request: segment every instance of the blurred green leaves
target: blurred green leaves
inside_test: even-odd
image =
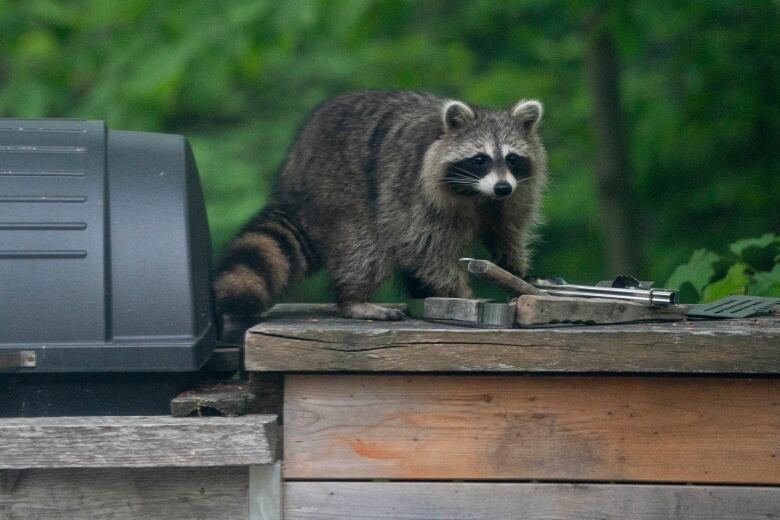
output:
[[[591,126],[592,103],[584,79],[582,27],[596,4],[571,0],[428,0],[230,0],[172,0],[164,3],[147,0],[0,0],[0,117],[80,117],[106,120],[112,128],[180,133],[190,137],[203,180],[216,252],[242,222],[264,203],[273,178],[296,131],[314,105],[345,90],[363,88],[418,89],[497,107],[509,106],[521,98],[539,97],[545,104],[544,137],[549,153],[551,177],[534,265],[536,273],[562,275],[571,281],[590,282],[617,274],[606,272],[592,172],[595,156]],[[634,190],[638,199],[634,243],[644,261],[640,278],[664,279],[697,248],[719,251],[738,239],[780,229],[780,37],[780,6],[775,0],[688,2],[641,0],[629,3],[603,3],[612,9],[603,27],[614,35],[621,58],[624,111],[628,120]],[[749,266],[747,290],[764,291],[773,286],[774,267],[763,258],[765,247],[747,247],[733,254]],[[703,256],[686,277],[697,298],[702,294],[708,256]],[[716,261],[707,284],[727,276],[728,270]],[[296,292],[311,290],[321,297],[322,281]]]
[[[747,294],[757,296],[780,296],[780,235],[768,233],[760,237],[737,240],[728,247],[729,251],[719,254],[702,249],[695,252],[687,263],[677,267],[664,287],[680,290],[680,301],[687,303],[710,302],[732,294]]]
[[[664,287],[679,290],[681,301],[688,302],[695,302],[699,301],[699,296],[715,274],[715,270],[714,266],[719,259],[718,255],[710,251],[701,249],[694,252],[689,261],[685,264],[678,266],[674,271]]]

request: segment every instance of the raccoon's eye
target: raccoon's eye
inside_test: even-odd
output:
[[[529,175],[531,166],[530,161],[527,157],[520,156],[514,153],[509,153],[505,158],[505,160],[510,169],[517,175]]]
[[[488,157],[484,154],[478,154],[474,156],[471,160],[475,165],[480,166],[486,163],[488,159]]]

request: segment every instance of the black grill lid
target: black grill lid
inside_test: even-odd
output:
[[[209,275],[210,241],[203,197],[194,160],[188,142],[182,136],[107,130],[102,121],[0,119],[0,371],[65,372],[120,371],[186,371],[199,369],[214,348],[215,338],[210,299]]]

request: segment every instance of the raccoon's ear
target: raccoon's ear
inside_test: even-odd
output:
[[[543,110],[542,104],[536,100],[521,100],[512,108],[511,113],[512,117],[522,124],[527,131],[535,128],[541,119],[542,118]]]
[[[446,131],[451,131],[459,129],[463,127],[475,118],[475,115],[471,108],[461,101],[449,100],[444,105],[442,111],[443,122]]]

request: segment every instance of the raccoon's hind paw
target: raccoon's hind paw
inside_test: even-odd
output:
[[[340,310],[343,316],[355,319],[371,320],[394,321],[404,320],[403,310],[387,308],[375,304],[365,303],[359,303],[345,304],[340,306]]]

